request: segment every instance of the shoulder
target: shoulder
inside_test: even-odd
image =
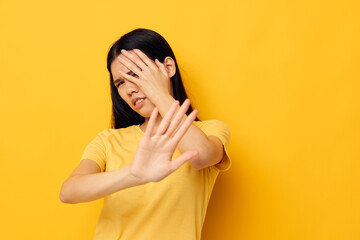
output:
[[[116,131],[116,129],[106,128],[108,129],[105,129],[100,132],[96,135],[96,138],[100,139],[105,140],[114,135],[115,135]]]
[[[139,125],[134,125],[124,128],[115,129],[113,128],[109,128],[105,129],[98,133],[96,137],[101,139],[105,142],[114,138],[126,138],[132,135],[139,134],[140,134],[141,129],[137,126]]]
[[[228,128],[227,124],[222,121],[218,120],[206,120],[204,121],[194,121],[194,125],[198,127],[201,130],[208,136],[214,136],[218,138],[222,142],[225,147],[228,147],[230,140],[230,135],[231,137],[229,126]]]
[[[231,161],[228,153],[228,149],[230,141],[230,132],[229,128],[225,122],[218,120],[206,120],[204,121],[195,121],[194,124],[196,126],[201,130],[208,136],[214,136],[218,138],[222,144],[224,148],[224,152],[222,160],[217,164],[213,166],[215,166],[215,168],[221,171],[225,171],[230,168],[231,165]]]

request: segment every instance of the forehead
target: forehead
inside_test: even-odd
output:
[[[118,58],[120,56],[117,56],[111,64],[110,67],[111,72],[114,80],[115,80],[119,78],[120,78],[119,70],[120,71],[127,72],[130,70],[120,62]]]

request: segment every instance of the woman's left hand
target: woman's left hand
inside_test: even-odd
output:
[[[119,61],[133,73],[138,76],[133,76],[129,74],[122,71],[119,72],[122,77],[132,82],[137,85],[151,102],[156,105],[157,101],[162,97],[169,95],[171,96],[170,79],[164,65],[157,58],[154,63],[148,56],[138,49],[128,50],[128,51],[123,49],[118,57]]]

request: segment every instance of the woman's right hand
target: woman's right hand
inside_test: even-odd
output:
[[[190,127],[197,115],[197,111],[195,110],[182,122],[183,119],[190,105],[190,101],[186,99],[176,114],[179,102],[175,101],[167,113],[162,120],[156,132],[154,130],[156,119],[158,115],[158,108],[154,109],[150,117],[149,122],[144,135],[140,142],[134,158],[133,162],[130,166],[130,173],[134,176],[145,182],[156,182],[161,180],[177,169],[187,161],[198,156],[198,152],[196,150],[188,151],[180,155],[177,159],[171,160],[176,147],[181,139]]]

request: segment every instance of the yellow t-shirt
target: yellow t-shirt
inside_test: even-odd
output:
[[[98,220],[94,240],[200,240],[202,227],[211,193],[219,172],[227,170],[232,165],[227,152],[230,136],[229,129],[225,123],[217,120],[209,120],[205,121],[195,121],[194,124],[208,136],[212,135],[218,137],[223,144],[225,150],[223,159],[219,164],[199,170],[194,170],[188,162],[159,182],[153,182],[119,191],[104,197],[104,205]],[[144,134],[138,124],[126,128],[114,129],[106,129],[99,133],[86,147],[81,159],[91,159],[99,165],[102,171],[113,171],[131,163],[139,143]],[[172,159],[177,157],[181,154],[177,148]]]

